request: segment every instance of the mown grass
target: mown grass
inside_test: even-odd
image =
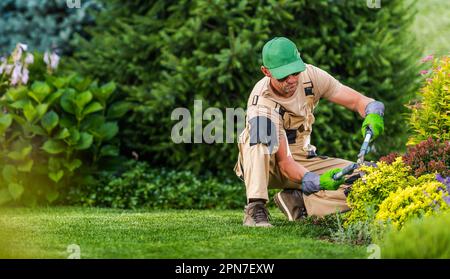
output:
[[[282,214],[272,209],[272,222],[275,228],[250,228],[241,226],[242,212],[238,210],[202,210],[130,211],[107,209],[67,207],[39,208],[34,209],[16,208],[2,209],[0,213],[0,258],[67,258],[70,253],[66,250],[69,244],[79,244],[81,258],[148,258],[161,259],[176,258],[180,259],[191,258],[260,258],[367,258],[366,247],[333,243],[328,239],[329,229],[324,225],[317,225],[312,222],[288,222]]]

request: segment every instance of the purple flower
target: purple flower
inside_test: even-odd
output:
[[[57,54],[53,52],[54,53],[45,52],[44,57],[44,61],[50,69],[55,70],[58,66],[60,58]]]
[[[450,177],[443,178],[441,174],[437,174],[435,179],[446,186],[447,193],[450,195]],[[450,202],[450,196],[447,197],[447,199],[445,199],[447,203],[449,203],[450,206],[449,200]]]
[[[29,53],[28,53],[25,59],[25,64],[28,65],[33,63],[34,61],[34,59],[33,54]]]
[[[422,63],[429,61],[433,59],[433,55],[428,55],[420,60],[422,61],[420,62],[424,62]]]
[[[27,51],[27,45],[20,43],[18,43],[12,55],[14,63],[18,63],[21,58],[24,51]]]
[[[425,75],[428,74],[429,71],[427,70],[421,70],[420,73],[421,75]]]
[[[43,59],[46,65],[47,63],[47,66],[50,62],[50,55],[48,51],[47,50],[44,54],[44,58]]]
[[[11,85],[15,85],[18,84],[21,79],[22,71],[22,65],[19,63],[17,63],[14,68],[13,72],[11,76]]]
[[[29,71],[28,69],[24,67],[22,71],[22,76],[21,78],[22,84],[27,84],[29,77]]]
[[[58,66],[60,58],[56,53],[52,53],[50,57],[50,62],[51,60],[50,66],[52,69],[56,69]]]
[[[448,187],[450,187],[450,177],[442,177],[442,175],[438,173],[437,175],[436,173],[436,180],[444,184]]]
[[[443,197],[443,199],[447,204],[448,205],[450,206],[450,196],[445,196],[447,197]]]
[[[13,70],[14,65],[11,65],[9,64],[5,66],[5,73],[9,75],[10,75],[12,70]]]
[[[1,57],[0,60],[1,64],[0,65],[0,75],[2,74],[6,66],[6,64],[7,62],[5,57]]]
[[[18,45],[23,51],[27,51],[27,45],[25,44],[19,43]]]

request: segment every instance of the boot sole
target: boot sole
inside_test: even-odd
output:
[[[294,221],[294,220],[288,209],[286,205],[282,199],[281,196],[281,191],[274,196],[274,201],[277,206],[284,214],[288,219],[290,221]]]

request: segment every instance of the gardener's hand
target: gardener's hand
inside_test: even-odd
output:
[[[366,134],[366,128],[369,127],[373,133],[373,135],[371,139],[371,141],[375,139],[384,132],[384,121],[382,116],[372,113],[374,114],[368,114],[364,120],[361,130],[363,137],[364,138]]]
[[[362,125],[361,131],[364,139],[366,132],[366,128],[369,127],[373,133],[373,135],[371,141],[375,139],[384,132],[384,122],[383,118],[384,112],[384,104],[380,102],[376,101],[373,101],[366,106],[365,110],[366,116]]]
[[[333,175],[337,173],[342,170],[339,168],[329,170],[320,176],[312,172],[306,172],[302,180],[302,191],[307,195],[317,192],[321,190],[334,190],[338,189],[340,185],[344,183],[345,180],[343,176],[340,180],[333,180]]]
[[[334,180],[333,177],[334,175],[342,170],[341,168],[336,168],[327,171],[320,176],[320,183],[321,189],[326,190],[334,190],[338,189],[340,185],[344,183],[345,179],[344,176],[337,180]]]

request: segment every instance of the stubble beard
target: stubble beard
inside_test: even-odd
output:
[[[287,85],[283,87],[283,91],[284,95],[290,95],[294,94],[297,89],[298,85],[298,82],[292,85]]]

